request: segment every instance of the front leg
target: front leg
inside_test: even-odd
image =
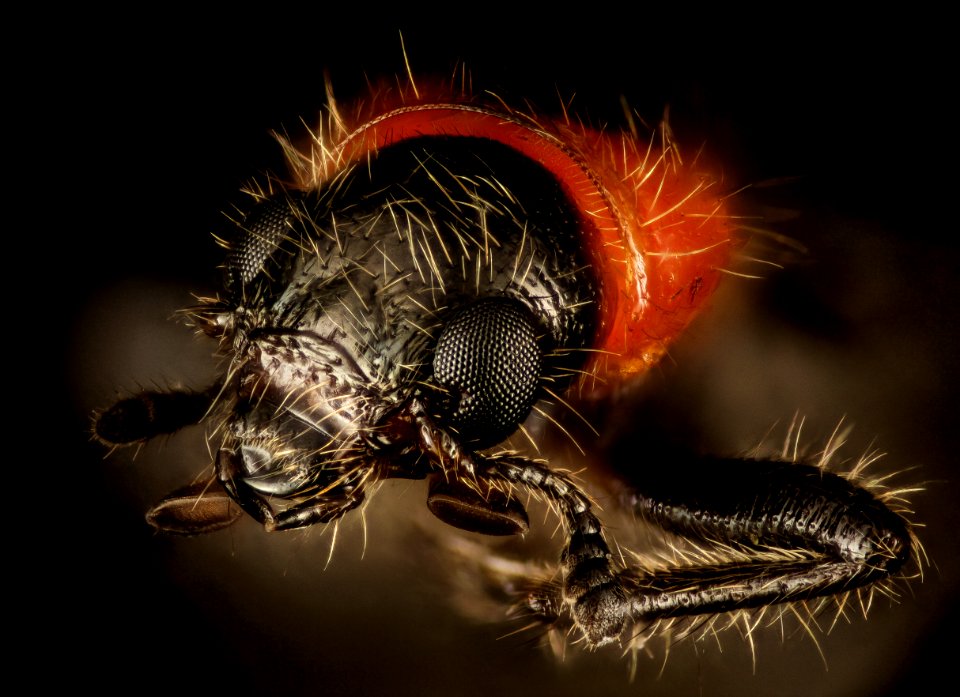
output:
[[[563,581],[524,579],[498,569],[484,569],[514,594],[522,588],[518,612],[557,629],[570,622],[592,647],[621,639],[628,625],[644,625],[668,618],[702,616],[842,594],[881,581],[900,571],[918,550],[909,524],[880,498],[844,478],[814,466],[780,462],[691,458],[644,471],[621,498],[641,517],[694,543],[689,553],[678,552],[674,563],[655,562],[624,569],[615,564],[589,499],[574,481],[543,464],[513,455],[490,457],[459,451],[454,440],[427,420],[421,420],[423,447],[449,477],[504,487],[507,494],[519,487],[542,496],[558,506],[569,533],[562,559]]]
[[[724,562],[722,553],[715,554],[716,560],[652,572],[631,570],[628,574],[635,618],[650,619],[723,612],[814,598],[851,591],[884,579],[899,571],[913,555],[914,543],[908,524],[874,495],[844,478],[817,467],[787,462],[691,458],[643,473],[623,500],[641,517],[686,538],[704,543],[707,549],[730,550],[733,561]]]
[[[489,482],[501,481],[516,487],[524,487],[547,498],[559,508],[568,531],[567,543],[561,558],[563,572],[562,603],[571,612],[575,626],[579,628],[590,647],[597,647],[618,640],[630,618],[631,606],[621,570],[616,566],[604,537],[602,524],[593,511],[589,498],[572,479],[551,469],[546,465],[519,456],[508,456],[491,458],[476,456],[479,477]]]
[[[482,482],[486,486],[501,487],[508,498],[515,489],[524,489],[548,500],[560,510],[569,535],[561,560],[564,575],[559,604],[546,597],[539,611],[552,613],[561,607],[569,611],[588,644],[594,647],[617,641],[630,618],[630,607],[620,570],[614,564],[599,518],[595,515],[589,498],[571,478],[552,470],[546,465],[520,456],[508,455],[491,457],[460,450],[456,440],[421,413],[417,418],[422,449],[445,476],[467,482]]]
[[[620,572],[616,580],[626,599],[617,609],[626,621],[647,625],[664,619],[703,616],[839,595],[878,583],[897,573],[920,550],[908,523],[879,498],[846,479],[815,466],[772,461],[730,460],[691,457],[671,463],[668,467],[650,468],[637,475],[621,501],[639,516],[694,543],[687,552],[677,545],[673,564],[652,559]],[[517,610],[547,625],[562,626],[565,621],[562,599],[570,592],[547,582],[532,580]],[[573,623],[586,630],[587,624],[574,608]],[[502,578],[514,587],[522,586],[517,578]]]

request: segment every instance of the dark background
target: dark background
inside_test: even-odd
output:
[[[57,56],[52,70],[32,74],[14,113],[23,119],[11,136],[30,152],[27,182],[36,223],[21,234],[32,254],[15,260],[55,280],[57,338],[40,343],[53,348],[53,385],[29,416],[42,422],[43,435],[29,435],[28,479],[19,479],[13,570],[26,593],[15,628],[33,684],[141,692],[216,689],[225,693],[408,694],[896,694],[951,671],[936,656],[957,646],[956,483],[953,453],[957,266],[951,178],[953,125],[941,97],[948,85],[934,18],[874,18],[846,27],[817,18],[752,18],[751,28],[731,17],[654,16],[642,25],[586,9],[566,23],[492,15],[434,30],[418,17],[378,20],[370,7],[351,15],[234,17],[229,24],[198,26],[186,15],[124,21],[123,31],[100,30],[97,16],[57,17],[57,28],[38,24],[35,52]],[[269,131],[313,125],[323,104],[325,69],[341,99],[363,92],[364,79],[403,73],[399,28],[415,73],[448,75],[458,59],[471,68],[475,86],[555,112],[559,93],[595,122],[620,124],[620,95],[652,123],[668,104],[677,137],[694,149],[705,141],[731,181],[756,185],[740,199],[763,218],[758,224],[807,246],[806,256],[768,245],[765,258],[786,262],[786,270],[759,281],[730,280],[712,312],[609,420],[611,442],[620,428],[632,454],[665,431],[683,432],[703,450],[740,453],[772,434],[781,439],[794,413],[806,414],[810,442],[820,444],[841,419],[856,426],[844,454],[854,458],[871,447],[887,452],[877,471],[910,470],[895,480],[927,487],[912,498],[931,563],[894,605],[881,598],[866,622],[855,610],[817,645],[790,624],[757,632],[756,662],[734,629],[716,641],[677,643],[664,667],[662,642],[641,657],[635,683],[614,648],[587,655],[574,649],[560,665],[519,638],[497,640],[511,625],[475,625],[449,608],[443,563],[420,541],[423,493],[418,483],[386,487],[367,510],[366,544],[358,516],[343,525],[333,559],[325,570],[330,531],[268,536],[247,519],[229,531],[197,540],[155,537],[141,517],[153,501],[203,470],[209,458],[199,433],[190,432],[108,457],[88,436],[91,411],[140,386],[204,385],[215,370],[208,345],[168,318],[195,294],[215,293],[221,252],[210,238],[246,180],[284,165]],[[924,51],[906,50],[906,38],[920,38]]]

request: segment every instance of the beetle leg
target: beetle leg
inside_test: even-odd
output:
[[[518,456],[487,457],[473,456],[476,460],[477,476],[489,482],[502,481],[514,486],[524,487],[546,497],[559,508],[568,531],[568,538],[561,560],[564,576],[561,592],[561,601],[555,607],[568,607],[577,626],[590,646],[597,647],[617,640],[628,622],[630,607],[621,572],[615,565],[604,537],[602,524],[594,512],[589,498],[575,482],[565,475],[552,470],[546,465]]]
[[[772,461],[726,460],[714,458],[689,458],[667,468],[647,468],[622,496],[624,504],[646,520],[693,542],[696,547],[672,564],[651,559],[617,574],[626,599],[620,608],[625,621],[648,624],[662,619],[699,616],[748,609],[845,593],[882,580],[899,571],[913,555],[915,542],[907,522],[871,493],[844,478],[815,466]],[[563,592],[551,582],[531,580],[517,610],[547,625],[563,622]],[[574,614],[576,624],[584,622]]]
[[[900,570],[913,554],[913,540],[907,523],[870,492],[816,466],[781,462],[692,458],[673,468],[649,468],[634,490],[625,495],[625,502],[645,519],[686,538],[710,543],[713,548],[732,550],[730,562],[720,558],[658,571],[632,570],[628,572],[633,617],[649,619],[730,611],[842,593],[881,580]]]
[[[571,478],[550,469],[547,465],[519,456],[508,455],[491,457],[459,450],[456,440],[421,412],[416,419],[420,429],[421,449],[452,479],[471,480],[529,490],[548,499],[559,508],[568,531],[568,537],[561,561],[564,572],[562,591],[563,604],[569,607],[575,622],[591,646],[599,646],[617,640],[629,619],[629,607],[622,580],[603,535],[602,523],[594,513],[589,498]]]

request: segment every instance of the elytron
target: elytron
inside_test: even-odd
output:
[[[646,135],[592,129],[569,117],[553,120],[412,80],[405,87],[381,88],[352,110],[329,102],[326,119],[305,150],[285,141],[293,182],[269,181],[257,189],[227,242],[223,292],[186,312],[195,326],[218,341],[226,366],[221,379],[205,391],[147,391],[121,401],[98,415],[94,433],[109,445],[133,444],[203,421],[216,459],[209,482],[173,493],[148,513],[148,520],[161,531],[184,534],[213,533],[248,513],[270,532],[333,523],[362,504],[374,483],[393,478],[427,480],[427,508],[452,527],[490,535],[518,535],[530,528],[524,500],[546,500],[564,523],[563,553],[551,572],[501,580],[513,614],[593,648],[614,642],[629,647],[668,623],[885,589],[920,549],[894,491],[865,485],[861,477],[832,474],[820,463],[693,457],[664,468],[628,463],[641,473],[619,497],[636,519],[690,543],[671,554],[617,554],[590,494],[578,478],[518,448],[516,434],[536,440],[525,424],[529,416],[603,397],[656,363],[704,306],[742,243],[725,183],[702,157],[684,158],[666,122]]]

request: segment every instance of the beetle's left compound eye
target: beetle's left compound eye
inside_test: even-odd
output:
[[[489,447],[509,436],[528,415],[536,399],[543,358],[537,340],[536,323],[529,310],[516,300],[505,298],[488,298],[476,302],[455,314],[444,329],[437,343],[433,364],[435,381],[447,391],[447,397],[439,407],[445,423],[460,433],[464,442],[476,448]]]
[[[254,282],[261,276],[268,279],[272,276],[269,270],[271,260],[281,242],[287,234],[294,218],[291,201],[285,198],[275,198],[262,201],[247,215],[240,226],[241,232],[238,238],[232,243],[226,265],[227,274],[225,286],[239,303]]]

